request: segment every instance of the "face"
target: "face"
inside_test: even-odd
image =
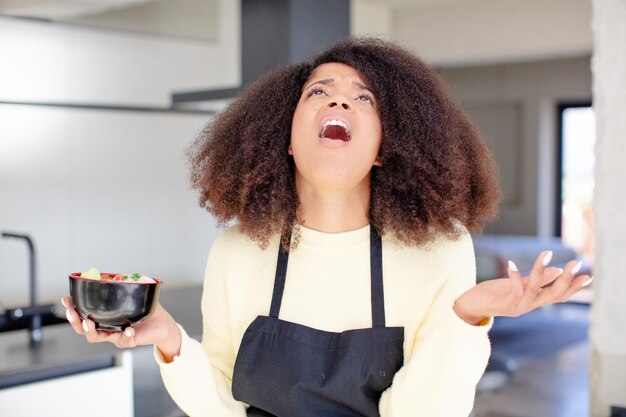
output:
[[[306,185],[319,189],[342,191],[366,187],[369,192],[370,180],[370,172],[373,165],[378,165],[377,156],[381,142],[382,130],[378,106],[376,99],[364,80],[354,68],[340,63],[327,63],[317,67],[304,85],[302,93],[293,116],[289,152],[293,155],[296,167],[296,187]]]

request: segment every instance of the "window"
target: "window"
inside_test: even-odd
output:
[[[594,221],[592,203],[594,190],[595,140],[595,114],[589,102],[581,104],[564,104],[559,106],[559,126],[560,140],[558,168],[558,174],[560,194],[558,203],[557,224],[557,235],[561,236],[564,244],[572,246],[584,260],[592,262],[594,257]]]

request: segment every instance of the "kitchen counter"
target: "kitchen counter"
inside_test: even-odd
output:
[[[169,289],[165,285],[162,288],[159,300],[161,304],[173,317],[178,323],[182,325],[190,336],[199,339],[202,333],[201,307],[202,285],[194,285]]]
[[[0,389],[25,383],[109,367],[114,365],[114,357],[118,350],[115,346],[109,343],[90,344],[86,342],[83,336],[76,334],[68,323],[43,327],[43,340],[40,346],[36,348],[29,347],[28,330],[11,331],[0,334]],[[163,286],[159,301],[182,326],[192,335],[199,336],[202,330],[200,311],[201,286],[192,286],[169,289]]]
[[[33,349],[29,345],[28,330],[22,330],[0,333],[0,389],[17,386],[39,381],[113,367],[120,350],[110,343],[91,344],[85,341],[84,337],[75,333],[69,324],[48,325],[43,328],[43,341],[39,347]],[[202,287],[198,285],[174,288],[162,287],[159,301],[182,326],[194,337],[199,339],[202,331],[200,304]],[[135,364],[133,373],[135,382],[136,415],[149,415],[136,409],[142,405],[141,393],[152,396],[155,392],[146,391],[146,382],[156,375],[159,383],[158,368],[151,358],[151,346],[132,349],[136,356],[144,356],[149,362],[150,369],[147,376],[142,368]],[[157,386],[157,391],[164,392],[163,386]]]
[[[69,325],[53,325],[44,328],[44,338],[42,344],[36,348],[30,348],[28,330],[10,331],[0,335],[0,389],[73,374],[107,368],[115,365],[115,347],[109,344],[90,344],[85,342],[83,337],[76,334]]]

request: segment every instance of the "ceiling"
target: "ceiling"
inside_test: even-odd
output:
[[[385,4],[397,8],[415,7],[431,5],[438,4],[463,3],[469,3],[477,0],[359,0],[379,4]]]
[[[47,19],[60,19],[73,18],[126,8],[127,7],[155,1],[156,0],[0,0],[0,14]]]
[[[162,1],[160,0],[0,0],[0,14],[47,19],[65,19],[74,18],[111,11],[123,9],[132,6],[148,3]],[[373,3],[389,5],[394,8],[416,7],[436,4],[465,3],[471,2],[477,0],[359,0]],[[218,0],[205,0],[210,2],[214,2]]]
[[[218,32],[219,0],[0,0],[0,14],[24,18],[42,19],[48,21],[75,24],[95,28],[119,31],[130,31],[143,34],[185,38],[189,40],[205,42],[216,42],[219,36]]]

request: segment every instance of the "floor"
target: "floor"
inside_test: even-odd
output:
[[[487,390],[479,391],[475,403],[473,417],[589,417],[588,371],[589,357],[589,343],[586,335],[581,338],[579,333],[578,341],[571,337],[568,344],[559,344],[556,336],[553,345],[555,349],[551,352],[543,345],[536,356],[532,354],[532,343],[527,345],[524,352],[515,354],[515,348],[509,352],[514,358],[518,367],[503,388],[495,391]],[[564,327],[579,325],[581,330],[588,326],[588,306],[579,304],[562,304],[536,313],[535,322],[544,321],[554,323],[558,320],[563,320]],[[545,339],[547,335],[537,332],[538,339]],[[493,349],[498,349],[496,343]],[[528,335],[532,341],[532,334]]]

